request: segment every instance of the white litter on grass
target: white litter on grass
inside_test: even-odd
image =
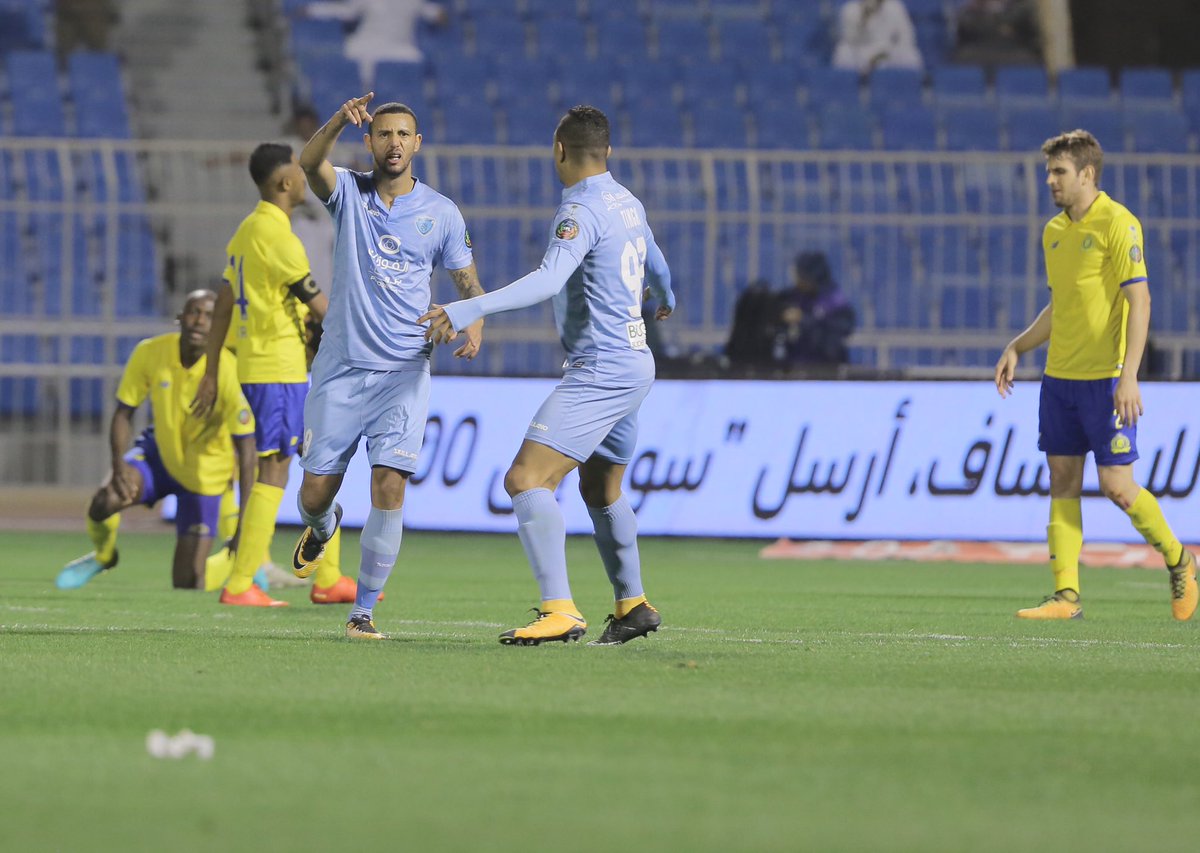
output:
[[[189,729],[182,729],[178,734],[173,736],[160,729],[155,729],[148,733],[146,740],[146,749],[151,756],[161,759],[181,759],[193,753],[199,760],[210,760],[216,751],[212,736],[196,734]]]

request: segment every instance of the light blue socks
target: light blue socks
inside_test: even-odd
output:
[[[403,509],[383,510],[372,506],[361,534],[361,562],[357,582],[356,601],[349,617],[364,616],[371,617],[373,609],[395,563],[401,546]]]
[[[637,543],[637,518],[626,496],[622,494],[618,500],[611,505],[600,509],[587,507],[594,525],[594,538],[607,574],[613,586],[616,600],[639,597],[644,594],[641,578],[640,559]]]
[[[518,521],[518,534],[541,592],[542,601],[572,599],[567,573],[565,546],[565,520],[552,492],[543,488],[526,490],[512,498],[513,508]]]

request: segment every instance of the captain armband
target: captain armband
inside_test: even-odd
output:
[[[306,274],[302,279],[288,286],[288,289],[293,296],[302,303],[306,304],[322,292],[310,273]]]

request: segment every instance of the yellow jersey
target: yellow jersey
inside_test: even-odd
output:
[[[1144,245],[1140,221],[1127,209],[1102,191],[1080,221],[1072,221],[1065,211],[1048,221],[1043,234],[1043,248],[1052,300],[1052,322],[1045,374],[1051,377],[1076,380],[1089,380],[1120,376],[1125,355],[1128,305],[1121,288],[1148,280],[1143,251]]]
[[[234,356],[226,353],[219,366],[217,398],[213,410],[205,420],[199,420],[190,413],[190,407],[205,371],[206,359],[203,355],[188,369],[182,365],[179,353],[180,333],[175,332],[143,340],[137,345],[125,367],[116,395],[118,402],[135,409],[149,396],[156,440],[164,466],[179,483],[191,491],[203,495],[218,495],[223,493],[234,472],[234,455],[231,451],[231,438],[254,434],[255,424],[251,410],[238,382]]]
[[[254,210],[242,221],[226,248],[227,265],[223,276],[233,289],[235,301],[227,344],[237,349],[238,379],[243,383],[307,383],[303,305],[288,288],[310,275],[310,265],[303,245],[293,232],[287,215],[276,205],[260,200]]]

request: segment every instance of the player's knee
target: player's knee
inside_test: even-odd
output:
[[[581,476],[579,483],[580,495],[587,506],[595,508],[601,508],[609,506],[618,500],[621,492],[619,483],[614,486],[605,480],[601,479],[597,480],[589,479]]]
[[[1105,497],[1106,497],[1118,507],[1124,511],[1128,511],[1132,505],[1136,497],[1136,493],[1130,494],[1130,490],[1125,488],[1123,484],[1111,483],[1101,483],[1101,490]]]
[[[540,486],[532,472],[527,467],[520,465],[512,465],[505,474],[504,487],[508,495],[512,497]]]

